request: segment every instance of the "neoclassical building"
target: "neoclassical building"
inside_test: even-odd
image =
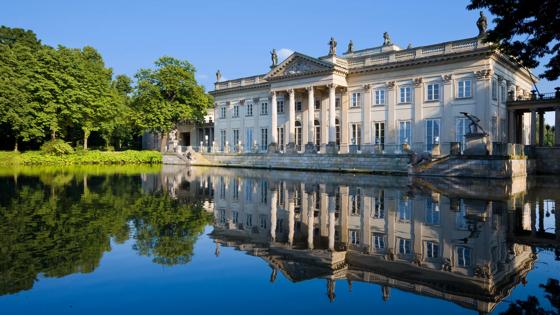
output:
[[[218,72],[214,90],[210,92],[215,98],[215,146],[218,150],[241,151],[318,152],[322,153],[373,152],[376,146],[388,152],[399,151],[403,143],[407,143],[416,151],[428,151],[436,144],[440,144],[444,153],[452,142],[463,142],[470,123],[461,113],[466,112],[477,116],[482,126],[490,135],[494,142],[508,142],[508,116],[506,98],[529,94],[535,77],[512,60],[481,40],[484,34],[482,29],[482,36],[418,47],[402,48],[392,43],[387,33],[381,46],[358,50],[350,43],[346,52],[337,55],[336,41],[331,38],[329,54],[318,58],[295,52],[278,65],[274,50],[271,69],[264,74],[223,81]]]

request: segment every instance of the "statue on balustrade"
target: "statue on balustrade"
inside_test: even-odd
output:
[[[483,36],[486,34],[487,28],[487,19],[483,12],[481,10],[480,12],[480,16],[476,24],[478,28],[479,32],[478,36]]]
[[[384,42],[383,41],[383,46],[387,46],[392,45],[392,41],[389,34],[387,33],[389,32],[384,32],[383,36]]]
[[[277,49],[273,49],[270,53],[271,54],[271,58],[272,62],[271,68],[274,67],[276,67],[278,64],[278,56],[276,50]]]
[[[329,42],[329,47],[330,47],[329,51],[329,55],[336,55],[336,49],[337,43],[333,36],[332,36]]]
[[[216,73],[216,82],[220,82],[221,80],[222,75],[220,70],[218,69]]]

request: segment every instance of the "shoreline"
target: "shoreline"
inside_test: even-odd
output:
[[[134,150],[120,151],[109,151],[87,150],[89,151],[78,152],[65,155],[56,155],[44,153],[40,151],[28,151],[24,152],[4,151],[0,151],[0,166],[46,166],[50,165],[54,166],[59,165],[123,165],[162,164],[162,154],[157,151],[138,151]]]

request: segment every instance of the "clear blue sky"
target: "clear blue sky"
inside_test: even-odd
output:
[[[131,76],[140,68],[150,67],[159,56],[168,55],[190,61],[197,69],[197,79],[209,89],[213,89],[215,69],[220,69],[226,79],[265,73],[270,63],[269,51],[273,48],[294,50],[313,56],[322,56],[328,52],[328,40],[332,35],[337,39],[339,50],[345,50],[348,40],[353,39],[355,49],[359,49],[381,45],[383,31],[388,31],[394,42],[404,48],[409,42],[416,46],[476,36],[477,32],[475,24],[479,12],[465,10],[469,1],[462,0],[412,1],[306,1],[302,0],[264,1],[149,1],[145,0],[127,1],[75,1],[18,0],[5,2],[0,11],[0,23],[10,27],[19,27],[32,30],[48,45],[63,45],[69,47],[93,46],[102,54],[107,65],[113,68],[115,74],[123,73]],[[539,88],[543,91],[552,91],[560,82],[539,82]]]

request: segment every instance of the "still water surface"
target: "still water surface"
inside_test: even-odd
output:
[[[557,311],[560,291],[559,237],[554,233],[560,225],[555,209],[560,200],[559,179],[549,177],[501,181],[415,178],[361,175],[209,168],[137,167],[76,167],[72,168],[0,169],[0,314],[189,314],[205,312],[231,314],[305,312],[330,314],[354,312],[384,314],[394,313],[466,314],[506,312],[516,301],[535,296],[539,304],[532,307]]]

